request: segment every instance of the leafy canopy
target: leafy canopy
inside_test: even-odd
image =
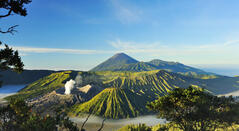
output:
[[[33,112],[32,113],[31,107],[27,106],[27,105],[24,100],[18,99],[11,99],[9,103],[9,105],[1,107],[0,108],[0,131],[10,131],[8,130],[15,131],[51,131],[64,130],[77,131],[79,130],[77,126],[71,121],[69,119],[65,114],[59,111],[58,112],[55,116],[51,116],[47,115],[43,116],[37,113]]]
[[[204,130],[213,130],[217,128],[222,128],[231,126],[238,123],[238,117],[239,115],[237,110],[239,109],[238,104],[232,97],[220,97],[214,96],[204,91],[203,89],[199,88],[196,89],[192,87],[186,89],[178,88],[171,92],[167,95],[159,98],[159,99],[154,101],[147,105],[148,108],[154,111],[159,112],[159,117],[164,118],[168,121],[173,125],[177,125],[181,130],[189,131],[198,130],[206,131]]]
[[[12,69],[15,71],[19,72],[23,71],[23,67],[24,65],[18,53],[18,51],[14,51],[13,49],[8,47],[9,46],[5,44],[5,48],[1,49],[0,52],[0,71],[11,69]],[[0,10],[2,14],[0,14],[0,19],[7,17],[11,15],[16,14],[21,16],[25,16],[27,15],[27,11],[25,7],[23,7],[27,4],[31,3],[31,0],[1,0],[0,3]],[[0,28],[0,33],[3,34],[9,33],[13,35],[16,31],[15,28],[19,25],[15,25],[8,28],[8,29],[4,31]],[[0,45],[2,45],[1,39],[0,41]]]

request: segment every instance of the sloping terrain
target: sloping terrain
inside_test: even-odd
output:
[[[77,116],[83,113],[91,113],[108,118],[119,119],[117,118],[133,117],[144,114],[148,113],[148,112],[145,106],[148,99],[146,97],[138,95],[127,89],[113,88],[107,88],[94,97],[89,101],[82,104],[75,105],[71,110],[70,114],[76,116]]]
[[[143,62],[138,62],[136,63],[124,65],[118,68],[113,69],[113,71],[132,71],[136,72],[145,71],[157,70],[157,67],[149,63]]]
[[[8,99],[13,98],[30,99],[45,95],[46,94],[51,92],[57,89],[64,87],[65,82],[73,78],[77,75],[77,72],[71,71],[63,71],[65,72],[61,72],[53,73],[34,82],[30,84],[21,90],[16,94],[12,96],[6,98]]]
[[[116,87],[125,89],[129,89],[138,94],[144,94],[150,97],[156,98],[159,96],[167,94],[167,93],[175,88],[186,88],[190,86],[190,85],[194,85],[203,86],[203,84],[198,81],[199,80],[193,78],[187,77],[174,73],[169,72],[162,70],[153,70],[155,71],[134,72],[113,72],[109,71],[103,72],[97,72],[97,74],[104,77],[101,77],[106,79],[102,81],[105,87]]]
[[[188,66],[185,65],[178,62],[173,62],[163,61],[158,59],[154,59],[154,60],[147,62],[157,67],[157,69],[166,69],[171,71],[172,72],[179,72],[183,73],[190,72],[194,72],[198,74],[211,74],[213,73],[209,73],[199,69]]]

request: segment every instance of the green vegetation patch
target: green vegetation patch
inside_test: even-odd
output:
[[[58,89],[62,87],[64,87],[65,82],[71,78],[70,76],[71,76],[72,71],[63,71],[65,72],[53,73],[50,75],[42,78],[30,84],[21,90],[16,94],[8,97],[5,99],[15,98],[26,99],[30,99],[38,97],[53,91],[54,90]]]
[[[69,113],[69,114],[75,116],[79,116],[86,113],[90,113],[108,118],[111,118],[116,119],[121,118],[136,117],[136,116],[148,113],[148,111],[145,106],[149,98],[141,96],[138,95],[127,89],[111,88],[107,88],[94,97],[89,101],[82,104],[74,105]]]

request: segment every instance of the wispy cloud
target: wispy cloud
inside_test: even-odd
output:
[[[225,46],[234,45],[235,44],[239,44],[239,40],[230,40],[232,41],[228,41],[224,43]]]
[[[134,6],[124,3],[123,2],[122,0],[110,0],[111,3],[114,9],[115,14],[118,19],[119,19],[121,23],[125,24],[129,23],[136,22],[140,21],[142,13],[142,10],[139,9]]]
[[[194,45],[190,45],[186,44],[180,45],[176,44],[170,45],[162,44],[158,42],[152,43],[143,43],[145,44],[139,43],[126,41],[122,41],[118,39],[114,41],[110,41],[109,44],[113,47],[122,52],[140,54],[144,53],[150,56],[157,57],[173,58],[176,61],[178,57],[178,60],[187,62],[188,63],[202,63],[200,64],[207,63],[211,63],[209,64],[216,63],[235,63],[239,64],[238,62],[235,62],[235,59],[239,58],[239,53],[237,53],[239,49],[239,44],[235,44],[239,42],[237,41],[229,41],[222,43],[216,44]]]
[[[175,44],[172,46],[159,43],[161,42],[145,43],[140,43],[129,41],[123,41],[119,39],[114,40],[116,41],[109,41],[108,43],[113,47],[119,50],[126,51],[126,52],[143,53],[141,52],[148,53],[152,53],[159,52],[169,54],[183,54],[200,53],[206,53],[204,52],[212,53],[216,51],[216,52],[221,53],[218,51],[225,51],[229,49],[238,49],[239,47],[237,44],[239,45],[239,40],[229,41],[223,42],[225,43],[216,44],[212,44],[194,45],[179,45]],[[232,47],[230,47],[230,45],[235,45]]]
[[[95,50],[91,50],[75,49],[69,49],[53,48],[41,48],[31,47],[15,46],[9,46],[15,50],[18,50],[23,56],[26,55],[28,54],[26,53],[57,53],[72,54],[100,54],[111,53],[111,51]],[[3,48],[2,46],[1,48]]]

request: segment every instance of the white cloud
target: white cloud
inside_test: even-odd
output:
[[[99,54],[110,53],[110,51],[106,51],[94,50],[90,50],[74,49],[69,49],[53,48],[41,48],[31,47],[15,46],[9,46],[15,50],[18,50],[20,53],[20,55],[24,56],[28,54],[29,53],[57,53],[72,54]],[[2,46],[1,48],[3,48]]]
[[[239,40],[230,40],[232,41],[228,41],[223,44],[226,46],[227,46],[235,44],[239,44]]]

